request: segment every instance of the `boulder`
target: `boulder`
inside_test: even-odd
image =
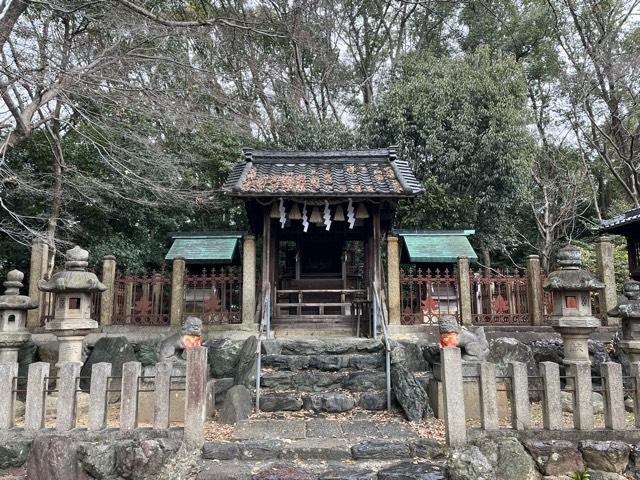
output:
[[[158,474],[169,457],[175,454],[180,449],[180,443],[170,440],[161,438],[159,439],[149,439],[136,441],[132,440],[127,440],[115,443],[116,467],[117,474],[126,479],[140,480],[152,478]]]
[[[588,344],[589,357],[591,365],[592,376],[599,378],[601,374],[601,363],[612,361],[609,352],[609,344],[606,344],[600,341],[589,339]]]
[[[253,403],[250,391],[244,385],[236,385],[227,391],[222,408],[217,419],[222,423],[229,424],[233,424],[246,419],[251,415],[253,408]]]
[[[216,339],[207,341],[206,345],[208,349],[208,358],[210,374],[215,378],[219,378],[234,377],[236,373],[236,369],[238,361],[238,356],[243,345],[243,341],[233,340],[226,338]]]
[[[28,368],[30,364],[40,361],[37,345],[30,339],[18,350],[18,389],[26,389],[26,378],[28,374]],[[22,395],[18,394],[24,399],[24,393]]]
[[[564,358],[563,342],[559,339],[543,339],[534,341],[529,344],[530,349],[531,349],[536,363],[545,362],[553,362],[561,365]]]
[[[352,373],[344,380],[343,385],[344,388],[354,391],[363,391],[384,389],[386,386],[386,377],[384,372],[374,371],[368,371],[357,371]]]
[[[589,480],[626,480],[629,478],[623,475],[611,472],[600,471],[592,470],[588,471],[589,475]]]
[[[448,474],[451,480],[495,480],[496,476],[493,466],[476,445],[467,445],[466,446],[452,450],[449,455],[447,461]]]
[[[562,391],[561,394],[561,400],[562,410],[565,412],[573,413],[574,409],[574,405],[573,396],[572,392]],[[592,392],[592,402],[593,410],[594,414],[600,414],[604,413],[604,402],[602,394],[598,392]]]
[[[399,342],[399,348],[404,349],[404,366],[411,372],[422,372],[430,369],[428,364],[424,357],[422,345],[414,342]]]
[[[391,381],[394,394],[397,401],[404,411],[409,421],[420,421],[433,414],[428,402],[428,396],[424,388],[413,373],[408,371],[401,362],[393,361],[391,368]]]
[[[283,464],[273,464],[261,468],[257,472],[252,475],[251,480],[257,480],[315,480],[316,476],[311,472],[299,466]]]
[[[635,478],[640,479],[640,442],[631,448],[630,456],[629,469],[631,472],[635,474]]]
[[[411,444],[412,457],[424,458],[434,460],[441,460],[446,458],[447,450],[446,446],[433,439],[427,438],[423,438]]]
[[[216,405],[220,405],[223,402],[227,392],[230,388],[234,386],[234,378],[219,378],[214,380],[215,392],[215,401]]]
[[[386,409],[387,405],[386,393],[382,392],[363,392],[359,397],[358,402],[358,406],[363,409],[368,410],[382,410]]]
[[[352,410],[355,406],[355,400],[349,395],[337,393],[327,393],[323,394],[310,395],[304,398],[304,407],[308,410],[312,410],[317,413],[321,412],[334,413],[338,413]]]
[[[354,459],[374,459],[378,460],[385,459],[397,459],[410,457],[411,452],[408,444],[386,440],[369,440],[356,444],[351,447],[351,452]]]
[[[504,337],[491,340],[490,345],[490,351],[486,361],[496,363],[499,372],[498,375],[504,375],[508,374],[508,365],[512,362],[521,362],[527,364],[527,371],[529,376],[537,376],[538,372],[537,365],[532,349],[527,345],[514,338]],[[529,395],[531,401],[537,401],[541,400],[542,381],[538,379],[529,379],[531,389]]]
[[[101,337],[95,344],[81,370],[80,388],[85,392],[89,392],[90,383],[91,369],[94,364],[104,362],[112,364],[111,376],[117,377],[122,375],[122,367],[125,362],[138,361],[133,347],[129,342],[126,337],[121,336],[119,337]],[[120,379],[113,379],[110,384],[110,388],[119,391],[121,383]],[[111,392],[109,395],[109,402],[116,402],[119,398],[119,393]]]
[[[239,353],[234,381],[234,385],[243,385],[249,388],[255,384],[257,339],[257,337],[251,336],[245,340]]]
[[[2,436],[0,439],[0,470],[16,467],[20,467],[25,464],[29,455],[31,444],[31,440],[20,434],[14,434],[10,432],[3,432]]]
[[[348,364],[349,368],[361,370],[374,369],[379,369],[383,367],[385,359],[383,355],[379,354],[370,354],[364,355],[358,354],[354,354],[349,356],[349,362]]]
[[[274,393],[261,396],[260,401],[260,410],[270,412],[279,411],[297,411],[301,409],[304,403],[298,394],[289,392],[284,392],[282,393]]]
[[[416,464],[409,462],[405,462],[385,468],[379,471],[377,478],[379,480],[445,480],[448,478],[445,472],[440,466],[426,463]]]
[[[337,371],[348,367],[349,363],[349,357],[346,355],[312,355],[308,357],[309,361],[309,367],[314,368],[325,371]]]
[[[293,384],[295,388],[301,391],[321,391],[334,390],[342,387],[347,378],[346,373],[333,373],[314,370],[310,370],[295,374],[288,376],[289,385]],[[280,387],[288,387],[287,382],[287,375],[293,372],[274,372],[262,378],[268,383],[263,383],[264,386],[273,386],[268,384],[276,377],[281,378],[278,381]]]
[[[239,446],[240,459],[245,460],[270,460],[277,459],[282,453],[284,449],[285,443],[279,440],[251,440],[242,442]]]
[[[585,470],[584,462],[581,454],[577,447],[574,443],[567,441],[543,441],[533,440],[524,442],[524,446],[536,462],[543,475],[552,476],[558,476],[567,474],[572,472]]]
[[[340,466],[338,467],[332,468],[319,475],[319,480],[374,480],[378,478],[375,472],[366,469],[347,467]]]
[[[429,365],[432,371],[435,365],[440,363],[440,348],[438,344],[431,344],[429,345],[425,345],[423,349],[423,356],[425,360]]]
[[[115,445],[112,443],[80,443],[77,450],[78,460],[83,470],[97,480],[101,480],[109,478],[113,475],[116,465]]]
[[[66,436],[54,434],[45,434],[38,436],[33,440],[30,451],[27,464],[27,477],[30,480],[58,480],[80,479],[87,478],[79,467],[76,452],[77,444]]]
[[[202,458],[210,460],[231,460],[237,458],[239,455],[239,449],[237,443],[220,441],[211,441],[204,444],[202,452]]]
[[[590,469],[611,472],[621,474],[625,472],[629,463],[629,457],[631,450],[629,445],[620,441],[595,441],[587,440],[579,443],[579,447],[586,465]]]
[[[486,439],[476,442],[476,444],[483,454],[495,468],[496,480],[511,480],[515,479],[532,480],[536,480],[541,477],[536,468],[536,463],[531,457],[517,438],[509,437],[510,438]]]

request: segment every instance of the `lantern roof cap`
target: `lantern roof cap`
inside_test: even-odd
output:
[[[4,295],[0,295],[0,310],[24,310],[33,309],[38,307],[38,303],[34,301],[28,296],[20,295],[20,290],[23,286],[22,281],[24,278],[24,274],[20,271],[14,269],[7,273],[7,280],[3,284],[5,288],[5,292]]]
[[[617,306],[610,310],[607,314],[612,317],[629,318],[640,318],[640,282],[633,280],[628,280],[624,285],[623,290],[623,294]]]
[[[582,269],[581,251],[578,247],[569,244],[558,251],[556,259],[559,269],[550,273],[545,280],[543,286],[544,290],[571,291],[593,291],[602,289],[606,286],[589,271]]]
[[[50,292],[82,292],[105,291],[107,286],[103,285],[94,273],[86,271],[88,264],[89,252],[76,245],[65,253],[66,260],[65,265],[65,270],[56,273],[48,280],[39,280],[38,287],[41,291]]]

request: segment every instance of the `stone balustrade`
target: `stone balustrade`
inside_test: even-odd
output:
[[[496,365],[486,362],[480,363],[476,374],[468,375],[470,368],[464,368],[459,349],[455,347],[445,347],[441,351],[444,415],[447,442],[451,447],[466,444],[470,427],[486,432],[501,430],[509,430],[516,435],[518,431],[568,431],[572,430],[587,432],[595,430],[616,431],[640,428],[640,362],[631,363],[631,377],[623,378],[622,365],[614,362],[601,363],[599,378],[592,378],[591,364],[587,361],[578,361],[568,365],[565,376],[560,375],[560,365],[553,362],[541,362],[538,366],[539,375],[531,376],[527,370],[527,365],[520,362],[511,362],[506,372],[497,373]],[[473,381],[477,382],[480,395],[479,423],[467,423],[468,416],[466,411],[476,407],[466,402],[463,390],[463,382]],[[541,392],[541,422],[533,423],[531,395]],[[511,418],[499,418],[499,413],[505,409],[505,405],[498,405],[501,387],[508,389],[506,397]],[[603,412],[599,413],[600,425],[595,425],[594,398],[595,393],[602,395],[604,405]],[[572,418],[570,426],[563,415],[568,410],[562,405],[572,398]],[[627,424],[625,408],[632,410],[635,421],[634,425]],[[625,391],[630,399],[625,406]],[[625,389],[625,379],[630,387]],[[600,383],[595,389],[593,383]]]
[[[111,363],[98,363],[93,365],[90,383],[88,410],[86,414],[86,428],[90,431],[99,431],[107,428],[108,394],[113,392],[109,387],[112,379],[121,379],[120,398],[119,429],[123,431],[138,429],[140,393],[144,392],[153,394],[153,429],[158,430],[168,429],[170,425],[170,392],[176,389],[172,384],[172,367],[170,363],[157,365],[156,376],[152,379],[142,377],[142,368],[140,362],[129,362],[124,364],[121,377],[111,376]],[[26,396],[23,426],[26,431],[34,432],[53,425],[57,431],[63,432],[78,428],[77,396],[79,392],[80,364],[71,362],[61,364],[56,377],[51,377],[49,371],[50,363],[39,362],[30,364],[26,381]],[[204,427],[207,404],[208,372],[207,347],[195,347],[187,350],[186,378],[184,384],[184,441],[191,446],[198,448],[204,443]],[[16,424],[15,409],[18,379],[18,363],[0,363],[0,396],[3,404],[0,410],[0,431],[12,429]],[[48,397],[57,397],[54,419],[47,413]],[[139,387],[144,379],[145,389]]]

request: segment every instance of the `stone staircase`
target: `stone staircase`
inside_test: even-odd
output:
[[[356,317],[349,315],[303,315],[299,316],[288,316],[276,317],[271,320],[272,329],[277,337],[295,337],[318,336],[348,337],[356,334]]]
[[[382,342],[378,340],[351,338],[328,338],[289,338],[271,339],[263,341],[260,404],[261,410],[268,412],[310,410],[316,413],[337,413],[349,411],[357,407],[367,410],[382,410],[386,408],[386,377],[384,365],[384,351]]]

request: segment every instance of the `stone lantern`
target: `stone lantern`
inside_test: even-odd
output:
[[[609,316],[621,318],[622,328],[622,339],[619,343],[620,347],[629,355],[631,363],[640,361],[640,282],[634,280],[630,280],[624,283],[623,297],[617,306],[608,312]]]
[[[38,281],[38,287],[41,291],[54,293],[55,304],[54,319],[48,322],[44,329],[57,336],[59,344],[58,366],[65,362],[82,362],[82,346],[84,337],[98,328],[98,322],[91,318],[92,294],[97,291],[105,291],[106,287],[98,279],[94,273],[86,271],[88,256],[88,251],[76,246],[66,252],[65,270],[54,274],[48,281],[42,280]]]
[[[0,362],[16,362],[18,357],[18,351],[29,339],[31,335],[26,328],[26,324],[27,310],[38,308],[38,303],[33,301],[30,297],[24,295],[20,295],[20,290],[23,286],[22,281],[24,278],[24,274],[17,270],[13,270],[7,273],[7,281],[3,282],[6,288],[5,294],[0,296]]]
[[[545,280],[543,288],[552,293],[553,301],[552,326],[562,337],[564,345],[564,363],[568,365],[580,361],[589,361],[588,344],[588,339],[591,333],[601,325],[601,321],[592,315],[591,298],[591,292],[603,289],[605,285],[592,274],[582,269],[581,252],[576,246],[568,245],[559,250],[557,257],[557,263],[560,269],[550,273]]]

